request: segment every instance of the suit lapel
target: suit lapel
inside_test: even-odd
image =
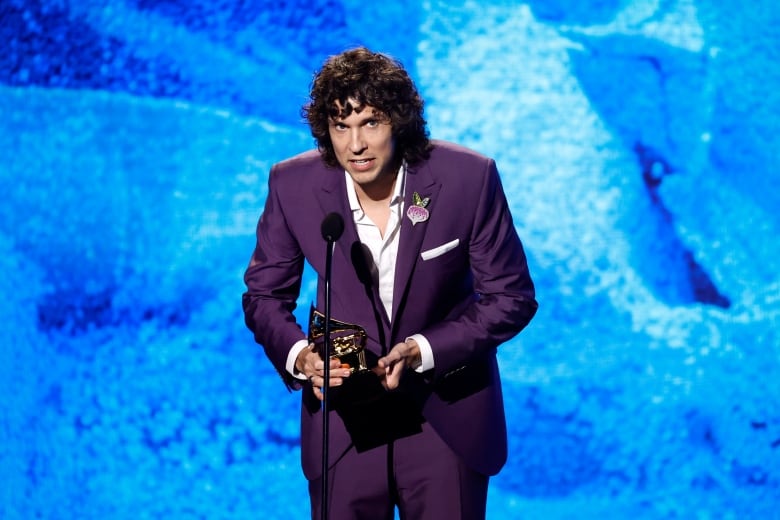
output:
[[[324,180],[321,186],[314,188],[315,194],[321,206],[323,217],[332,212],[338,213],[344,220],[344,231],[342,236],[336,243],[336,250],[342,255],[344,260],[349,260],[351,256],[350,249],[352,244],[359,239],[348,201],[345,189],[344,171],[340,169],[328,168],[323,176]]]
[[[411,288],[410,285],[413,272],[419,258],[420,249],[431,220],[436,219],[436,197],[441,185],[435,180],[431,169],[430,160],[420,164],[408,167],[404,197],[404,214],[402,218],[400,239],[395,272],[393,304],[393,330],[396,330],[396,319],[399,309],[404,303]],[[429,197],[430,201],[426,208],[429,212],[428,220],[414,224],[408,216],[408,209],[414,205],[414,195],[415,191],[423,198]]]
[[[402,215],[400,239],[395,271],[393,306],[393,331],[397,328],[395,318],[411,290],[410,283],[430,221],[435,220],[437,208],[436,201],[441,184],[435,180],[429,160],[420,164],[408,167],[404,195],[404,214]],[[343,216],[345,226],[343,235],[336,243],[336,251],[341,257],[339,261],[334,261],[334,272],[348,265],[352,275],[345,278],[346,280],[354,278],[352,255],[352,247],[359,239],[346,194],[343,170],[330,168],[322,174],[323,180],[320,186],[314,187],[315,195],[321,207],[323,217],[331,212],[336,212]],[[414,192],[425,198],[431,198],[427,208],[429,212],[429,220],[414,224],[407,216],[408,208],[414,204]],[[382,315],[384,314],[375,284],[371,284],[374,294],[373,303]],[[359,291],[360,283],[355,288]]]
[[[333,266],[333,283],[338,285],[339,294],[348,296],[343,300],[351,305],[365,305],[358,302],[364,298],[367,306],[374,308],[373,316],[377,317],[378,342],[385,344],[381,339],[386,334],[380,330],[386,328],[387,321],[376,284],[372,281],[370,252],[363,251],[346,192],[346,183],[343,169],[328,169],[321,185],[314,188],[316,197],[322,210],[323,217],[331,212],[339,213],[344,218],[344,232],[336,243]],[[323,240],[323,256],[325,252],[325,244]],[[336,314],[334,309],[334,318],[340,318]],[[345,312],[343,316],[350,315]]]

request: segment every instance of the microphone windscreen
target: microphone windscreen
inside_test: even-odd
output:
[[[340,214],[333,212],[327,215],[324,219],[321,226],[322,238],[329,242],[334,242],[340,238],[344,230],[344,220]]]

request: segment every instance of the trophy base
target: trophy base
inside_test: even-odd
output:
[[[338,397],[334,402],[334,408],[343,421],[357,452],[362,452],[420,432],[425,421],[421,414],[417,405],[407,396],[400,392],[389,392],[384,389],[378,376],[371,370],[361,371],[346,379],[344,385],[338,388]]]

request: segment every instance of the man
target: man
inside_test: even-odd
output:
[[[313,81],[309,103],[303,109],[319,148],[274,165],[269,176],[269,193],[257,229],[257,245],[245,275],[244,309],[247,324],[290,389],[303,389],[301,423],[302,467],[309,484],[313,519],[320,516],[322,465],[322,388],[328,383],[328,403],[333,395],[334,410],[329,417],[329,515],[335,519],[391,519],[397,506],[403,519],[484,519],[489,476],[497,473],[506,461],[506,428],[495,349],[520,331],[532,319],[537,307],[522,245],[516,233],[494,161],[462,147],[428,139],[422,99],[402,65],[387,56],[359,47],[328,59]],[[367,371],[352,373],[337,358],[329,361],[330,383],[324,380],[324,362],[293,316],[305,260],[319,275],[317,309],[323,311],[326,249],[319,224],[333,211],[343,216],[345,227],[333,250],[330,311],[333,319],[362,327],[366,333]]]

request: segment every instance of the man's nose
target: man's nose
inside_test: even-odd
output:
[[[358,128],[351,130],[349,146],[351,152],[356,153],[362,152],[366,148],[365,141],[363,137],[361,129]]]

